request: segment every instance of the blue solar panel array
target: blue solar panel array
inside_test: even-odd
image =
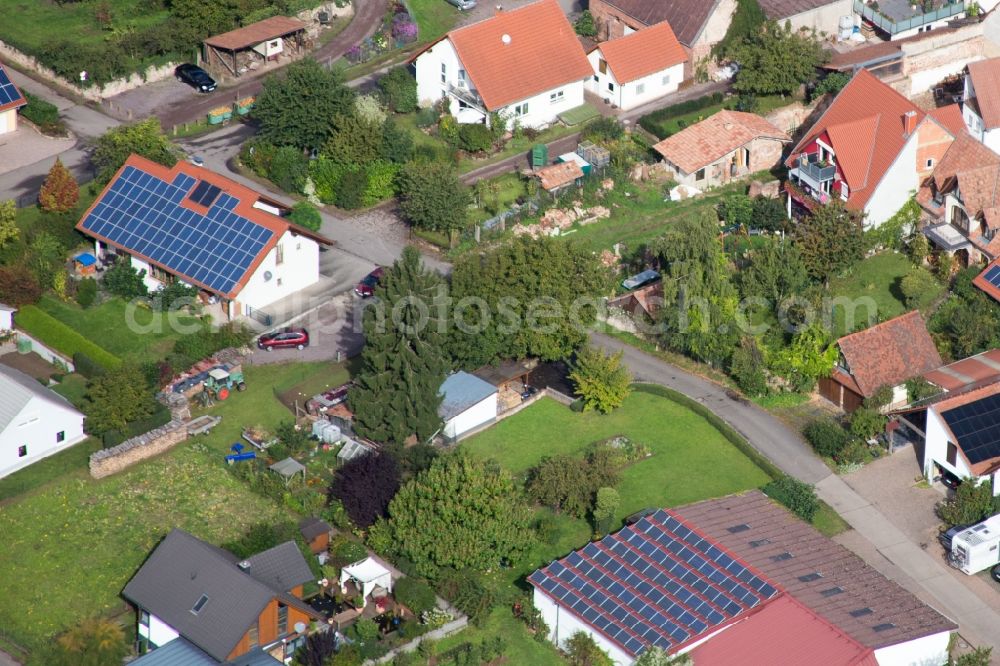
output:
[[[942,416],[954,435],[965,456],[972,465],[1000,456],[1000,394],[996,394],[943,412]]]
[[[996,288],[1000,288],[1000,266],[993,265],[982,274],[983,279]]]
[[[239,200],[225,193],[219,194],[205,214],[199,213],[179,205],[198,181],[187,174],[179,173],[171,184],[130,165],[123,171],[81,224],[83,229],[131,252],[152,259],[183,278],[223,294],[231,293],[244,276],[257,256],[273,237],[273,231],[233,212]]]
[[[20,92],[10,80],[6,71],[1,65],[0,67],[0,107],[10,104],[11,102],[24,101],[24,98]]]
[[[532,574],[529,580],[589,624],[616,642],[632,655],[638,655],[650,645],[657,645],[667,650],[708,632],[722,623],[776,595],[777,589],[664,511],[659,511],[633,525],[573,553]]]

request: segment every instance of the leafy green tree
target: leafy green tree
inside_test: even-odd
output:
[[[427,163],[415,162],[405,165],[399,174],[398,183],[400,202],[400,211],[407,222],[416,227],[424,229],[446,231],[463,228],[467,224],[468,207],[471,202],[471,195],[466,185],[462,183],[454,169],[446,163],[438,162]]]
[[[907,380],[905,384],[907,392],[907,397],[909,402],[916,402],[937,395],[943,391],[940,388],[921,377],[917,377]]]
[[[993,487],[990,481],[979,483],[972,479],[965,479],[958,487],[952,497],[938,504],[937,509],[938,516],[943,520],[947,527],[952,527],[958,525],[969,525],[981,522],[988,517],[1000,512],[1000,498],[993,496]]]
[[[755,229],[777,232],[786,228],[789,222],[785,208],[780,199],[758,196],[753,199],[753,208],[750,226]]]
[[[391,116],[385,120],[382,126],[381,142],[378,153],[380,159],[397,164],[404,164],[413,157],[414,149],[414,141],[411,133],[397,124]]]
[[[892,403],[894,395],[894,391],[893,387],[887,384],[883,384],[876,388],[869,397],[865,398],[863,402],[863,406],[871,409],[880,410]]]
[[[364,644],[377,640],[379,633],[379,629],[378,625],[373,619],[367,618],[359,618],[354,625],[354,630],[360,641]]]
[[[804,436],[817,453],[822,456],[835,457],[846,447],[849,441],[848,433],[832,418],[821,418],[809,422],[803,430]]]
[[[436,608],[436,596],[434,590],[424,581],[407,575],[396,582],[393,591],[394,598],[412,611],[418,618],[422,612]]]
[[[259,124],[259,137],[277,146],[293,146],[301,150],[318,149],[324,145],[334,129],[335,118],[352,115],[354,107],[354,92],[344,84],[342,75],[334,68],[325,68],[313,59],[304,59],[291,64],[284,69],[284,76],[271,76],[265,81],[262,91],[257,97],[251,116]]]
[[[618,491],[611,487],[602,487],[597,490],[595,503],[593,511],[593,515],[596,532],[601,535],[606,535],[610,531],[613,520],[621,504],[621,499]]]
[[[377,158],[382,147],[384,119],[379,121],[370,121],[354,115],[337,116],[334,122],[334,128],[323,149],[323,154],[338,164],[362,166]]]
[[[992,663],[991,656],[993,647],[979,647],[971,652],[963,654],[950,661],[951,666],[988,666]],[[978,5],[973,5],[976,9],[976,14],[969,13],[971,15],[978,15]]]
[[[807,522],[811,522],[820,506],[814,487],[790,476],[782,476],[762,486],[762,491],[767,495],[785,506],[795,514]]]
[[[672,656],[668,654],[666,650],[661,647],[650,645],[638,658],[634,666],[690,666],[692,662],[689,654],[677,655]]]
[[[805,266],[797,247],[787,242],[770,241],[750,252],[748,264],[737,276],[741,294],[745,297],[753,296],[767,299],[773,308],[777,308],[789,297],[802,294],[808,285],[808,277]]]
[[[449,350],[457,365],[472,368],[507,358],[539,357],[545,360],[564,359],[587,341],[587,328],[596,320],[597,297],[606,291],[609,276],[596,257],[586,246],[547,237],[536,240],[522,236],[484,252],[466,254],[455,263],[452,275],[452,295],[456,308]]]
[[[58,271],[62,270],[62,265],[67,257],[65,249],[55,236],[46,231],[42,231],[35,234],[28,247],[27,262],[39,285],[44,289],[52,288]]]
[[[936,291],[934,277],[927,271],[916,266],[900,279],[899,288],[903,295],[905,304],[909,308],[917,308],[925,299],[928,293],[932,294]]]
[[[757,95],[790,94],[802,84],[811,81],[816,75],[816,68],[826,61],[827,56],[820,42],[813,35],[791,30],[789,26],[781,26],[769,21],[761,29],[749,34],[731,47],[728,56],[740,65],[734,84],[734,89],[741,93],[748,93]]]
[[[315,231],[319,231],[322,225],[322,218],[319,211],[312,205],[307,202],[303,201],[295,204],[289,217],[290,221],[303,227]]]
[[[85,410],[87,431],[94,434],[101,434],[115,430],[124,430],[129,423],[145,418],[153,414],[156,404],[145,382],[136,379],[141,376],[138,369],[127,365],[123,365],[94,378],[88,384],[86,395],[86,405]]]
[[[308,176],[308,160],[299,148],[292,146],[281,146],[274,153],[269,165],[267,177],[284,191],[292,193],[299,193],[303,192]]]
[[[122,626],[113,620],[102,618],[92,618],[83,620],[57,638],[47,662],[51,666],[118,666],[129,651]]]
[[[886,417],[876,409],[868,407],[862,407],[857,409],[851,414],[850,421],[850,433],[861,440],[867,440],[884,431],[886,422]]]
[[[946,252],[939,252],[936,256],[936,273],[939,279],[945,283],[949,282],[953,273],[955,264],[954,256]]]
[[[597,34],[597,26],[593,14],[588,10],[584,10],[574,24],[574,30],[578,35],[586,37],[595,37]]]
[[[759,32],[766,21],[766,17],[757,0],[737,0],[737,6],[725,35],[721,41],[713,47],[712,54],[718,58],[727,56],[734,46],[741,44],[744,40],[752,38]]]
[[[385,104],[392,111],[403,114],[415,112],[418,104],[417,89],[417,82],[406,66],[400,66],[389,71],[378,80],[378,87],[382,93]]]
[[[818,82],[813,90],[812,95],[814,99],[826,94],[837,95],[849,82],[852,76],[845,72],[840,72],[834,71],[829,73]]]
[[[144,282],[145,270],[136,270],[129,261],[119,261],[111,268],[107,270],[102,281],[103,288],[109,293],[123,298],[127,300],[147,296],[148,290]]]
[[[354,429],[361,435],[377,441],[401,444],[414,433],[419,441],[426,440],[439,429],[441,421],[437,411],[442,399],[438,392],[446,373],[442,336],[446,323],[439,319],[439,300],[445,296],[445,286],[439,274],[429,271],[422,265],[419,254],[413,247],[407,247],[400,258],[385,273],[374,294],[379,300],[375,307],[366,308],[364,315],[365,344],[361,358],[361,369],[349,398],[354,414]]]
[[[3,249],[7,244],[17,241],[20,236],[20,232],[16,224],[16,204],[14,200],[0,200],[0,249]]]
[[[42,289],[32,273],[26,266],[20,264],[11,266],[0,266],[0,302],[16,307],[36,303],[41,299]]]
[[[613,666],[613,662],[606,652],[602,650],[593,638],[587,633],[578,630],[567,639],[565,646],[569,664],[573,666]]]
[[[930,252],[929,242],[926,236],[922,232],[914,234],[907,247],[908,254],[915,265],[922,266]]]
[[[48,212],[66,212],[74,209],[79,201],[79,186],[69,170],[62,163],[58,156],[42,186],[39,196],[39,207]]]
[[[368,94],[357,96],[354,101],[354,110],[353,115],[359,119],[372,125],[379,126],[387,119],[387,113],[380,100],[374,95]]]
[[[371,529],[370,540],[377,550],[394,552],[410,560],[420,574],[433,576],[443,567],[461,569],[466,567],[482,572],[517,561],[533,543],[533,534],[530,527],[531,513],[512,477],[496,463],[483,461],[461,452],[438,457],[430,468],[405,485],[389,505],[389,520],[379,522]]]
[[[228,31],[236,27],[236,14],[234,10],[235,3],[219,2],[212,0],[170,0],[169,6],[171,15],[177,19],[186,29],[185,37],[192,44],[201,41],[204,37]]]
[[[861,259],[863,254],[863,236],[860,214],[846,208],[838,200],[818,207],[809,215],[800,221],[795,229],[794,240],[809,276],[814,280],[828,282],[829,278],[851,267]]]
[[[725,197],[719,207],[719,215],[720,219],[730,225],[748,226],[752,223],[753,207],[753,199],[742,193],[733,193]]]
[[[88,308],[95,302],[98,290],[97,283],[93,278],[88,277],[82,279],[78,285],[75,297],[78,304],[83,308]]]
[[[98,139],[91,157],[91,162],[97,174],[96,182],[101,185],[108,183],[131,154],[137,154],[159,164],[171,167],[177,162],[179,151],[163,133],[158,119],[151,118],[137,123],[112,128]]]
[[[730,360],[730,374],[736,382],[742,392],[748,396],[755,397],[767,393],[767,379],[763,356],[752,337],[746,336],[741,341],[740,346],[735,349]]]
[[[598,349],[587,346],[578,351],[576,357],[572,362],[569,377],[574,384],[576,394],[583,400],[584,410],[595,410],[606,414],[621,406],[631,391],[632,375],[622,363],[623,351],[608,356]]]
[[[537,466],[529,471],[526,487],[529,498],[551,508],[557,513],[563,512],[581,519],[592,508],[598,488],[614,486],[618,482],[619,475],[618,466],[604,464],[604,458],[592,456],[585,458],[564,455],[544,457]]]
[[[797,391],[806,391],[811,389],[819,378],[828,376],[836,363],[838,355],[837,349],[830,339],[829,333],[818,324],[813,324],[796,334],[789,345],[768,353],[767,362],[772,371],[790,381]]]

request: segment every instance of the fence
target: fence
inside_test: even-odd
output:
[[[893,35],[966,12],[964,1],[944,5],[936,10],[901,20],[895,21],[878,10],[866,4],[861,0],[854,0],[854,11],[877,27]]]

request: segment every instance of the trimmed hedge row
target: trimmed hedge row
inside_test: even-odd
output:
[[[661,138],[665,138],[663,134],[662,124],[674,118],[720,104],[724,101],[724,95],[720,92],[715,93],[657,110],[640,118],[639,123],[641,127]]]
[[[638,383],[633,386],[636,391],[643,392],[666,398],[684,406],[700,415],[721,432],[724,437],[769,476],[773,479],[778,479],[784,476],[783,472],[754,447],[741,435],[727,423],[708,408],[700,403],[676,391],[660,385]]]
[[[97,364],[106,369],[112,369],[121,365],[121,360],[84,337],[60,321],[33,305],[26,305],[18,311],[16,319],[17,326],[33,337],[69,358],[80,353],[84,354]]]

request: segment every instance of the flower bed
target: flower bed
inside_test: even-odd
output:
[[[344,57],[352,64],[360,64],[393,50],[401,48],[418,40],[418,25],[404,4],[397,2],[392,2],[378,30],[370,37],[347,51]]]

